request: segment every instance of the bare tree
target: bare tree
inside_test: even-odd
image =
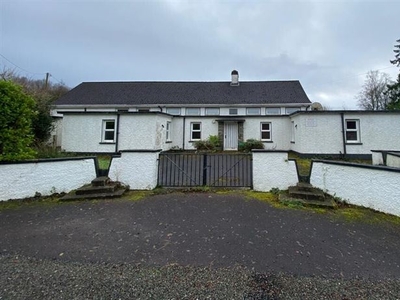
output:
[[[358,107],[365,110],[383,110],[387,109],[387,105],[389,104],[390,100],[389,96],[384,93],[387,91],[387,86],[392,83],[390,76],[386,73],[381,72],[377,71],[369,71],[366,76],[366,79],[363,86],[361,91],[357,96],[358,103]]]

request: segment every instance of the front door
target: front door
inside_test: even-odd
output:
[[[237,150],[238,148],[238,123],[236,122],[225,122],[224,125],[224,150]]]

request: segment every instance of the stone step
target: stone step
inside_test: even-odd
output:
[[[96,178],[91,182],[92,186],[106,186],[110,181],[109,177],[105,176],[101,176]]]
[[[90,194],[81,195],[74,193],[70,193],[61,198],[60,200],[65,201],[83,200],[98,199],[121,198],[124,193],[125,193],[126,189],[127,188],[120,188],[118,189],[112,193],[108,193]]]
[[[296,202],[300,203],[304,206],[310,207],[331,208],[336,208],[337,206],[335,202],[332,198],[325,198],[323,201],[319,200],[311,200],[296,198],[291,196],[287,194],[280,194],[279,196],[279,200],[281,203],[290,202]]]
[[[302,199],[309,200],[323,201],[325,199],[325,195],[324,194],[321,190],[313,188],[314,189],[306,188],[300,188],[296,186],[292,186],[294,187],[289,187],[288,191],[290,197]]]
[[[314,187],[309,183],[303,182],[298,182],[296,186],[298,190],[305,191],[309,191],[311,192],[317,189]]]
[[[106,186],[95,186],[89,185],[91,186],[85,186],[80,188],[75,191],[76,195],[84,195],[95,194],[108,193],[112,193],[116,190],[117,186],[116,184],[110,184]]]

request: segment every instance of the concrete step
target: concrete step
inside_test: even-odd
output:
[[[93,194],[112,193],[116,190],[117,186],[116,184],[110,184],[106,186],[95,186],[89,185],[91,186],[85,186],[80,188],[75,191],[76,195],[86,195]]]
[[[109,177],[105,176],[101,176],[96,178],[91,182],[92,186],[106,186],[110,181]]]

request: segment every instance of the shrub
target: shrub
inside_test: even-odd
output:
[[[210,151],[215,151],[220,150],[221,144],[219,139],[218,136],[214,135],[210,135],[207,140],[204,140],[196,141],[194,145],[197,150]]]
[[[249,139],[244,142],[239,143],[239,151],[248,152],[249,152],[253,149],[264,149],[264,145],[263,142],[255,139]]]

